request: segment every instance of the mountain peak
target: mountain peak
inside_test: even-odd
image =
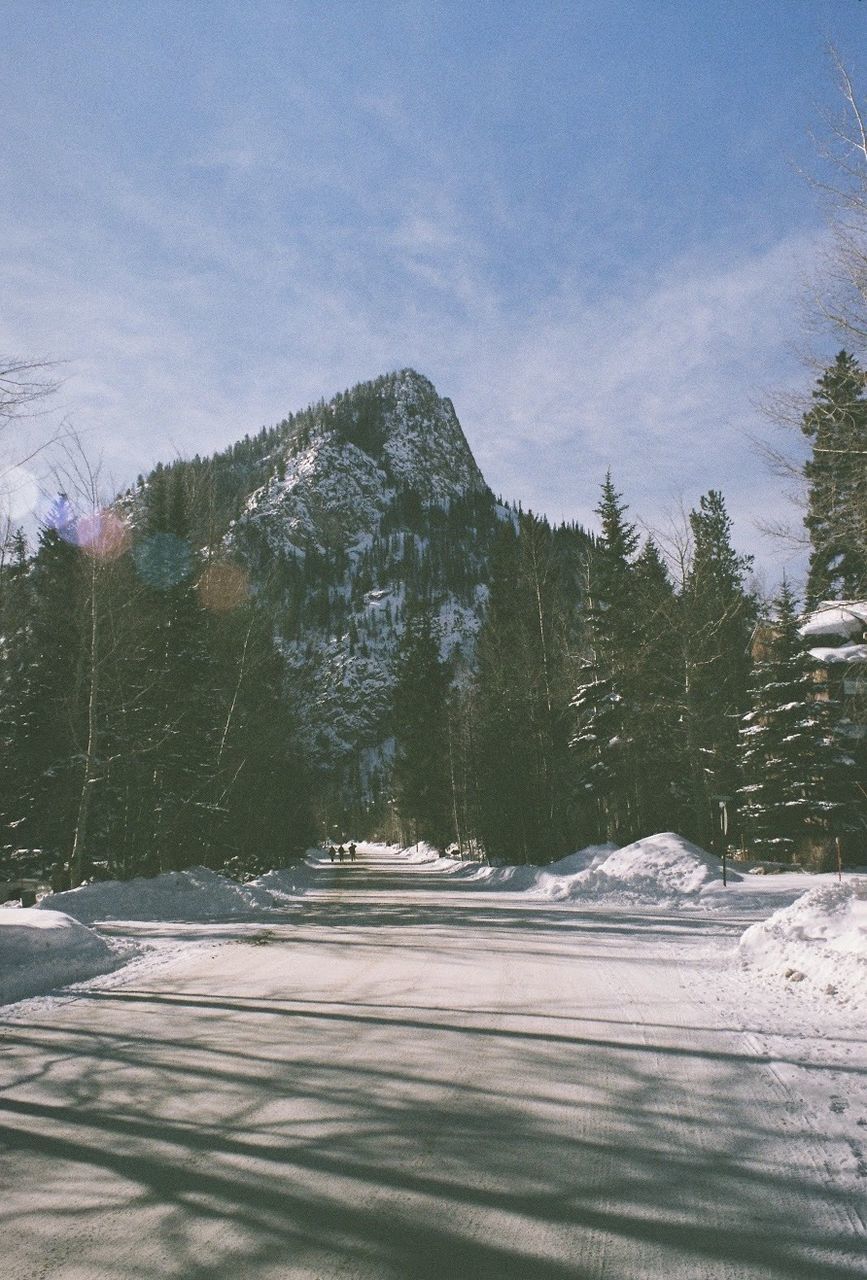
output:
[[[478,628],[487,575],[487,557],[500,521],[495,501],[479,471],[450,400],[439,396],[431,380],[411,369],[403,369],[359,385],[281,423],[280,448],[271,461],[275,468],[267,482],[251,494],[227,538],[272,603],[278,635],[299,700],[316,712],[300,730],[309,759],[345,768],[348,791],[368,791],[373,774],[386,767],[397,650],[408,610],[420,608],[439,621],[443,652],[468,660]]]
[[[335,432],[340,439],[360,449],[382,469],[387,486],[413,489],[426,501],[441,501],[475,491],[483,491],[486,486],[468,445],[451,401],[439,396],[432,382],[414,369],[405,368],[360,385],[335,397],[324,409],[322,426]]]
[[[415,502],[440,506],[489,491],[469,447],[451,401],[439,396],[431,380],[408,367],[354,387],[286,421],[286,448],[275,473],[263,487],[251,494],[239,526],[257,525],[264,531],[272,552],[302,553],[307,549],[347,548],[362,537],[377,533],[385,513],[402,494],[411,493]]]

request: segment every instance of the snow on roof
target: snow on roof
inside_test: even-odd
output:
[[[807,891],[793,903],[747,929],[740,939],[739,950],[742,959],[752,968],[774,979],[801,983],[867,1012],[867,879],[858,878],[841,884],[826,884]]]
[[[856,664],[867,663],[867,643],[841,645],[837,647],[819,647],[810,649],[808,654],[822,664],[833,663],[848,663]]]
[[[826,635],[847,635],[860,634],[867,625],[867,601],[823,601],[807,616],[799,629],[803,638]]]

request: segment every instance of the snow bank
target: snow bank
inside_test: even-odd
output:
[[[165,873],[156,877],[97,883],[46,896],[38,904],[39,908],[55,911],[60,910],[85,923],[106,919],[183,921],[204,920],[273,908],[275,900],[268,888],[257,884],[242,885],[204,867],[195,867],[179,872]]]
[[[454,874],[456,878],[461,878],[482,888],[493,891],[498,890],[514,892],[530,891],[535,886],[542,869],[536,865],[500,866],[491,866],[484,864],[470,863],[459,865]]]
[[[272,870],[250,881],[244,888],[266,891],[275,903],[284,903],[293,901],[307,892],[316,877],[316,870],[307,863],[291,867]]]
[[[607,895],[613,894],[659,901],[696,896],[722,879],[721,860],[676,833],[664,832],[644,838],[611,853],[605,860],[582,876],[582,887]],[[740,874],[729,872],[729,879],[740,880]]]
[[[741,937],[738,950],[745,963],[773,978],[808,984],[808,989],[832,996],[867,1014],[867,879],[854,879],[842,884],[826,884],[807,891],[792,904],[777,911],[767,919],[750,926]]]
[[[529,865],[492,867],[475,863],[459,865],[455,874],[487,890],[496,891],[527,892],[554,900],[569,898],[580,882],[581,873],[594,868],[618,847],[612,844],[590,846],[545,866]]]
[[[546,866],[531,865],[495,867],[440,862],[441,868],[455,867],[453,874],[489,891],[523,892],[552,900],[599,899],[659,903],[694,898],[721,882],[721,866],[718,859],[676,833],[666,832],[648,837],[621,848],[611,844],[591,846]],[[732,882],[742,879],[737,873],[729,872]]]
[[[68,915],[55,910],[39,911],[33,908],[1,908],[0,913],[0,1005],[45,993],[56,987],[84,980],[119,967],[125,957],[92,931]]]
[[[445,866],[450,866],[454,864],[455,860],[443,857],[437,849],[423,841],[398,851],[407,862],[414,864],[427,864],[436,862]]]

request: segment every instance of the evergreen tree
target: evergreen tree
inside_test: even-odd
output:
[[[0,570],[0,685],[0,750],[4,764],[0,774],[0,880],[12,878],[26,854],[21,843],[28,838],[24,824],[31,807],[29,799],[32,781],[26,743],[31,727],[29,720],[35,709],[29,695],[33,671],[30,647],[32,604],[29,561],[24,536],[20,531],[7,541]]]
[[[447,664],[441,660],[439,636],[427,616],[421,614],[408,622],[397,666],[397,679],[394,701],[394,725],[396,744],[394,779],[398,810],[404,830],[412,830],[416,840],[425,840],[439,848],[446,848],[455,835],[449,768],[448,710],[449,678]]]
[[[477,722],[475,739],[479,835],[489,856],[513,862],[533,861],[542,824],[541,787],[532,730],[539,698],[528,662],[525,621],[520,589],[518,532],[510,521],[504,524],[494,550],[486,613],[477,648]]]
[[[487,853],[512,862],[536,861],[566,852],[574,835],[566,708],[573,679],[570,651],[575,624],[569,613],[577,604],[566,587],[568,565],[557,556],[550,526],[529,514],[518,516],[516,524],[504,521],[492,558],[489,594],[477,651],[475,747],[479,833]]]
[[[634,733],[637,633],[635,610],[633,558],[640,540],[634,526],[625,519],[626,507],[607,473],[598,509],[603,533],[588,555],[587,613],[586,618],[588,652],[581,669],[580,683],[571,703],[577,720],[572,742],[576,762],[579,792],[593,814],[594,836],[625,842],[633,837],[638,823],[637,770]]]
[[[135,552],[138,571],[145,584],[142,615],[143,628],[139,678],[142,684],[137,714],[139,774],[136,790],[142,833],[151,827],[147,870],[176,870],[203,860],[207,843],[209,762],[212,757],[216,721],[207,637],[207,620],[198,604],[194,587],[197,564],[190,546],[182,475],[177,471],[168,479],[165,471],[156,474],[150,492],[146,533]]]
[[[756,613],[754,599],[745,589],[744,580],[752,558],[737,554],[731,544],[731,524],[721,493],[713,490],[701,498],[699,508],[689,514],[694,543],[692,559],[683,590],[682,601],[683,708],[689,791],[688,835],[704,845],[716,842],[718,801],[733,797],[738,784],[738,733],[740,718],[747,708],[747,683],[750,665],[749,644]]]
[[[208,815],[209,843],[205,861],[236,874],[259,872],[284,864],[288,856],[300,853],[313,839],[310,777],[295,743],[296,730],[291,690],[287,687],[283,659],[273,643],[269,621],[260,606],[250,600],[215,618],[210,630],[211,654],[210,668],[216,682],[212,701],[217,712],[215,730],[209,737],[214,749],[209,765]]]
[[[774,618],[760,626],[755,643],[756,659],[750,678],[750,710],[743,716],[740,731],[740,761],[742,784],[739,790],[741,834],[751,852],[764,856],[790,860],[806,835],[808,821],[823,817],[825,786],[819,786],[822,741],[819,720],[821,712],[799,633],[795,596],[785,580],[773,603]]]
[[[16,842],[32,850],[40,849],[42,862],[47,865],[68,860],[80,781],[79,765],[86,735],[81,695],[82,605],[83,600],[80,551],[50,523],[40,531],[37,551],[29,575],[29,613],[10,651],[14,685],[9,689],[17,704],[12,747],[18,763],[18,777],[23,781],[14,800],[17,810]]]
[[[806,592],[807,607],[813,607],[822,599],[854,599],[867,595],[867,402],[864,372],[854,357],[843,350],[818,381],[813,394],[813,406],[803,419],[802,430],[812,444],[812,453],[803,470],[808,483],[809,505],[805,520],[812,546]]]
[[[635,654],[632,684],[631,736],[634,746],[636,786],[636,835],[642,835],[663,830],[680,829],[683,817],[683,780],[686,764],[683,746],[678,639],[680,627],[680,605],[670,576],[654,541],[649,537],[634,564],[631,607],[635,622]]]

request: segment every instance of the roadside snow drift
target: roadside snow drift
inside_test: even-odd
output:
[[[275,903],[288,904],[302,895],[310,888],[315,879],[316,873],[315,869],[305,863],[291,867],[272,870],[253,880],[243,887],[249,889],[266,891]]]
[[[54,910],[39,911],[33,908],[2,908],[0,912],[0,1005],[47,992],[56,987],[84,980],[109,971],[122,963],[126,959],[95,933],[68,915]]]
[[[793,903],[747,929],[739,941],[739,956],[753,968],[777,979],[803,983],[867,1013],[867,879],[857,879],[841,884],[826,884],[807,891]]]
[[[704,891],[722,882],[720,860],[676,833],[666,832],[650,836],[619,849],[612,845],[591,846],[546,866],[533,865],[494,867],[452,863],[440,859],[439,866],[486,890],[520,892],[553,900],[596,900],[663,903],[686,899],[695,900]],[[740,874],[729,872],[730,881],[741,880]]]
[[[242,885],[204,867],[195,867],[184,871],[165,873],[157,877],[97,883],[46,896],[38,904],[38,908],[63,912],[84,923],[107,919],[182,921],[206,920],[242,913],[255,912],[274,907],[275,899],[269,889],[257,884]]]
[[[601,894],[621,894],[655,901],[696,895],[722,879],[721,865],[718,858],[673,832],[664,832],[644,838],[613,852],[596,867],[583,874],[581,882],[585,890],[592,889]],[[740,875],[729,873],[731,880],[740,880]]]

